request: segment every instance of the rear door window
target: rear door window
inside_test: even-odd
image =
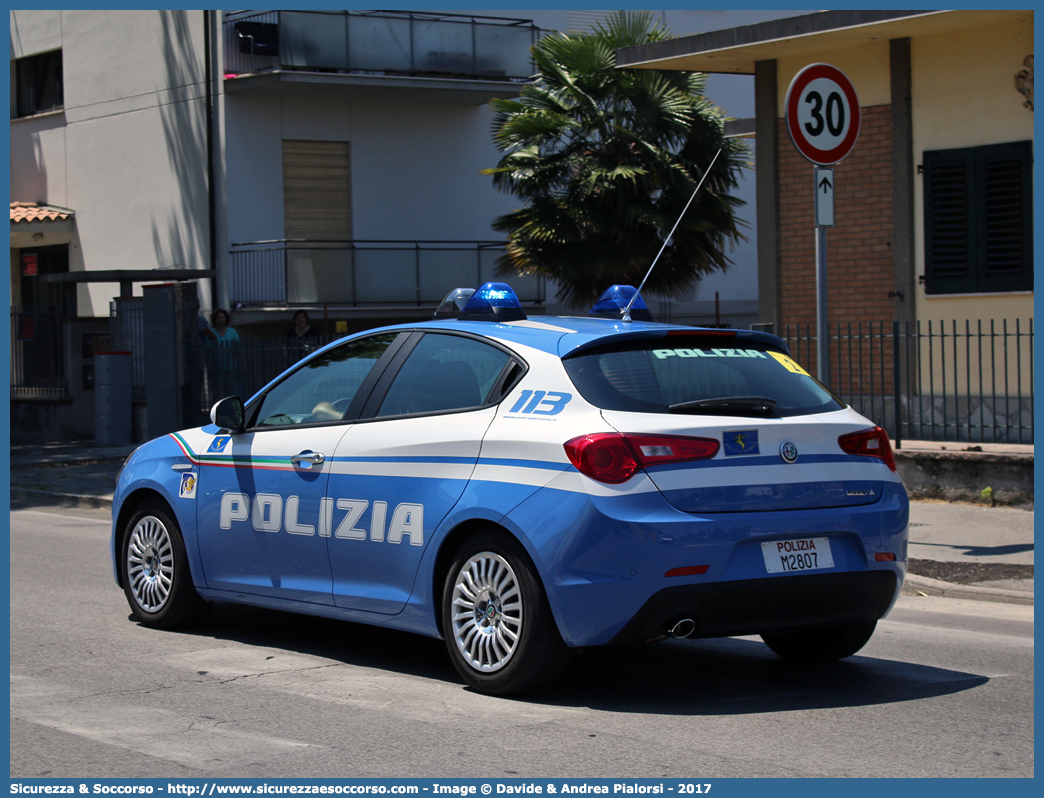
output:
[[[846,406],[783,351],[762,343],[717,337],[673,336],[633,340],[582,351],[563,360],[566,369],[580,393],[591,403],[604,409],[621,411],[769,417],[785,417],[838,410]]]
[[[482,406],[486,403],[491,390],[510,358],[506,352],[469,337],[428,333],[417,345],[395,378],[377,414],[378,417],[454,411]]]

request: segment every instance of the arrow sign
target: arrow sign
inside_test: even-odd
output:
[[[834,169],[830,167],[817,167],[814,169],[815,219],[816,227],[835,227],[834,198]]]

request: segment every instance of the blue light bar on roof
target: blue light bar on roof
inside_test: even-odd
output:
[[[491,321],[501,322],[525,320],[527,317],[513,289],[505,283],[499,282],[488,282],[479,288],[468,301],[458,317],[459,320]]]
[[[602,294],[591,309],[588,315],[603,318],[621,319],[625,308],[638,291],[631,285],[613,285]],[[631,309],[631,319],[645,321],[653,321],[652,315],[642,297],[638,295]]]

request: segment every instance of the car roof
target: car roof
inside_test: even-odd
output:
[[[523,320],[506,322],[496,322],[449,319],[390,326],[379,330],[414,329],[418,330],[470,332],[499,340],[506,344],[516,344],[559,356],[564,357],[590,347],[606,343],[611,339],[617,342],[634,339],[663,337],[682,334],[700,334],[750,343],[762,343],[778,347],[789,354],[789,349],[783,340],[768,333],[757,331],[707,328],[639,321],[625,322],[621,320],[592,317],[535,316]]]

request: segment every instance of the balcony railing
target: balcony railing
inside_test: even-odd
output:
[[[377,75],[419,75],[454,78],[523,81],[533,73],[529,51],[539,32],[530,20],[415,12],[381,11],[272,11],[264,12],[239,12],[226,16],[224,24],[226,77],[270,70],[289,70]]]
[[[495,278],[495,261],[504,251],[503,242],[459,241],[381,241],[377,240],[323,241],[279,240],[234,244],[230,253],[229,302],[258,306],[272,305],[279,306],[324,304],[356,307],[381,305],[416,306],[436,305],[454,287],[476,287]],[[535,277],[512,278],[511,283],[522,303],[542,303],[545,299],[544,281]]]

